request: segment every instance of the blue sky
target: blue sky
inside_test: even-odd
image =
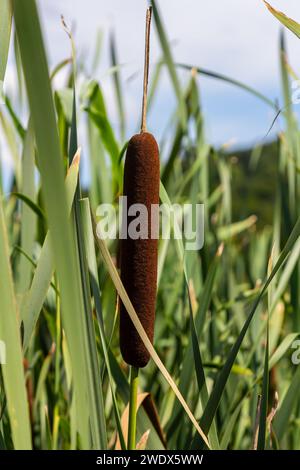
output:
[[[175,61],[202,67],[230,76],[255,88],[272,99],[281,101],[279,59],[278,49],[280,25],[268,11],[261,0],[220,0],[216,2],[205,0],[159,0],[158,4],[169,39],[172,43],[172,50]],[[103,45],[100,65],[94,78],[100,81],[106,97],[108,111],[114,126],[118,129],[118,116],[115,104],[111,77],[107,72],[109,68],[108,42],[109,32],[114,29],[118,50],[119,61],[123,64],[121,72],[128,124],[127,133],[128,138],[138,128],[140,117],[144,39],[144,21],[147,2],[142,0],[38,0],[51,67],[71,54],[69,41],[61,26],[60,14],[64,15],[66,22],[74,27],[76,46],[79,54],[83,55],[87,66],[91,64],[97,32],[103,31]],[[204,78],[199,79],[208,141],[216,145],[231,142],[238,146],[246,146],[259,141],[266,133],[274,116],[272,110],[258,100],[244,92],[218,81]],[[148,118],[148,128],[159,138],[176,103],[172,87],[166,71],[162,78],[157,96]],[[290,61],[295,71],[299,73],[300,41],[286,30],[286,37]],[[271,4],[300,22],[299,0],[270,0]],[[154,63],[161,57],[161,50],[153,21],[152,29],[150,81]],[[13,96],[16,83],[13,67],[10,62],[4,88]],[[188,80],[189,72],[179,74],[183,86]],[[128,80],[134,72],[139,72],[133,80]],[[58,77],[58,86],[62,81],[63,77]],[[280,120],[274,130],[281,125]]]
[[[223,0],[216,2],[201,0],[160,0],[158,3],[169,39],[172,41],[174,58],[179,62],[200,66],[231,76],[256,88],[272,99],[280,99],[280,77],[278,56],[279,24],[269,13],[261,0]],[[134,72],[141,70],[143,62],[144,19],[147,2],[139,0],[84,0],[65,0],[61,3],[57,0],[40,0],[41,11],[45,27],[49,53],[52,63],[67,56],[69,44],[60,25],[59,14],[63,13],[68,23],[75,26],[75,36],[78,49],[86,52],[87,61],[91,58],[97,30],[101,29],[104,35],[103,54],[97,78],[101,79],[109,104],[112,100],[111,77],[104,74],[109,66],[108,47],[108,34],[111,29],[115,31],[120,63],[125,64],[122,70],[123,88],[125,93],[127,113],[131,127],[128,132],[134,129],[139,121],[141,85],[141,75],[128,84],[127,78]],[[235,141],[237,145],[251,143],[264,136],[273,117],[272,111],[255,99],[245,93],[218,81],[199,78],[201,93],[206,121],[206,130],[209,140],[218,145],[230,141]],[[169,116],[170,109],[176,104],[170,80],[165,72],[157,97],[147,123],[153,132],[160,133]],[[280,9],[293,18],[300,21],[299,0],[270,0],[273,6]],[[286,35],[290,60],[295,70],[299,70],[300,41],[287,31]],[[154,26],[152,34],[151,59],[152,63],[159,59],[161,52]],[[112,119],[117,126],[117,117],[115,106],[108,106]],[[180,75],[183,85],[188,79],[188,72]]]

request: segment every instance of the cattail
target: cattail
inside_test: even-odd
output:
[[[160,181],[159,164],[159,152],[155,137],[146,131],[146,103],[149,61],[149,35],[151,12],[150,8],[147,13],[146,34],[145,63],[144,84],[141,133],[133,136],[129,142],[125,161],[123,195],[127,197],[127,205],[128,209],[134,204],[143,204],[147,210],[147,238],[132,239],[128,233],[128,228],[131,222],[135,217],[127,217],[127,238],[121,240],[121,279],[140,320],[151,342],[153,341],[155,313],[157,278],[157,263],[158,239],[151,236],[155,233],[157,234],[159,212],[152,209],[159,206],[159,185]],[[120,344],[122,356],[127,363],[137,368],[144,367],[148,362],[150,356],[128,314],[122,302],[120,308]],[[142,232],[145,227],[138,227]]]
[[[157,269],[157,252],[158,246],[157,239],[151,238],[151,231],[155,222],[151,216],[151,206],[159,203],[159,156],[158,147],[154,137],[149,133],[143,132],[132,137],[129,143],[127,151],[124,172],[124,188],[123,192],[127,199],[128,208],[133,204],[143,204],[147,210],[148,216],[148,239],[142,239],[123,239],[121,243],[121,278],[130,299],[150,340],[153,341],[156,295]],[[136,367],[143,367],[148,363],[149,354],[138,334],[123,304],[121,304],[120,317],[120,339],[121,351],[124,359],[127,363]],[[128,226],[134,217],[128,217]]]

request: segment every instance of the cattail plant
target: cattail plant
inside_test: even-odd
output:
[[[125,230],[127,236],[121,242],[121,279],[140,320],[150,340],[153,341],[157,282],[157,262],[158,242],[157,238],[158,220],[158,211],[152,210],[159,205],[159,184],[160,180],[159,165],[159,152],[155,137],[146,131],[146,112],[149,63],[149,43],[151,16],[151,8],[149,6],[146,17],[145,54],[142,114],[141,132],[129,140],[125,161],[123,195],[127,197],[127,207],[130,208],[134,204],[142,204],[147,210],[147,233],[143,234],[143,238],[132,239],[127,231],[133,217],[128,216]],[[134,448],[135,434],[134,424],[136,409],[136,398],[138,369],[147,365],[150,357],[149,353],[141,339],[126,310],[125,306],[121,303],[120,308],[120,345],[123,358],[131,367],[131,392],[128,443],[128,448]],[[146,227],[140,227],[141,231]]]

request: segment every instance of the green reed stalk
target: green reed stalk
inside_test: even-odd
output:
[[[136,424],[137,406],[137,402],[138,380],[139,368],[131,366],[130,375],[130,395],[129,408],[128,431],[128,439],[127,444],[128,450],[134,450],[136,446]]]

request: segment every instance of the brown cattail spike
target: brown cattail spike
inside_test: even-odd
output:
[[[144,132],[132,137],[129,142],[126,156],[124,172],[124,187],[123,192],[127,199],[128,210],[134,204],[143,204],[147,210],[147,229],[148,239],[132,239],[129,234],[127,239],[121,240],[121,278],[125,288],[143,326],[151,342],[153,341],[157,282],[157,262],[158,242],[157,238],[151,238],[151,233],[157,232],[158,223],[159,185],[160,180],[159,169],[159,150],[155,139],[150,133]],[[122,356],[127,363],[136,367],[144,367],[148,362],[150,357],[122,302],[120,308],[120,344]],[[127,232],[131,222],[139,215],[127,218]],[[141,232],[146,227],[140,227]]]

